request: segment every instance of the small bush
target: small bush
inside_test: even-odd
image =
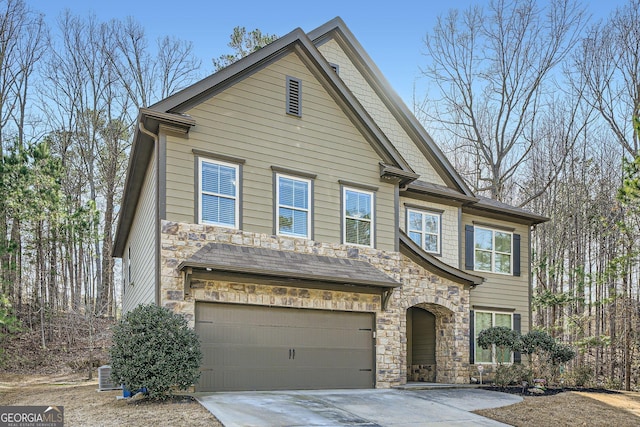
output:
[[[114,382],[123,384],[130,390],[147,389],[149,397],[155,399],[163,399],[169,396],[171,388],[175,387],[184,391],[198,380],[200,363],[202,356],[198,337],[194,331],[189,328],[185,319],[165,308],[152,305],[141,305],[126,314],[113,331],[113,344],[110,349],[111,363],[111,377]]]
[[[521,350],[523,354],[530,355],[542,351],[550,352],[556,343],[555,339],[545,331],[539,330],[533,330],[521,336]]]
[[[484,349],[492,348],[496,361],[501,364],[509,360],[511,351],[518,350],[520,339],[520,334],[510,328],[501,326],[496,326],[481,331],[478,335],[477,340],[477,344]]]
[[[521,385],[525,381],[530,384],[532,383],[533,377],[532,371],[525,365],[517,363],[509,365],[505,364],[497,366],[494,377],[494,384],[500,387],[506,387],[512,384]]]
[[[593,370],[590,366],[580,366],[575,368],[568,373],[567,378],[571,384],[577,387],[584,387],[590,385],[594,379]]]
[[[553,347],[551,351],[551,359],[554,365],[557,365],[569,362],[576,356],[576,352],[569,346],[565,344],[561,343],[556,343]]]

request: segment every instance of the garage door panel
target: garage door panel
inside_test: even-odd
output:
[[[374,371],[373,314],[241,305],[212,303],[196,303],[196,330],[200,336],[203,352],[202,375],[196,389],[200,391],[259,390],[330,388],[369,388],[374,386]]]

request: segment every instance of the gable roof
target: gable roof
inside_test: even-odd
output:
[[[404,171],[414,173],[411,167],[353,94],[335,72],[307,35],[299,27],[295,30],[206,78],[149,107],[153,110],[175,113],[184,113],[190,108],[208,98],[256,70],[277,59],[291,52],[296,52],[305,63],[312,71],[324,87],[335,99],[358,129],[386,163],[390,163]]]
[[[122,257],[126,241],[133,219],[133,215],[140,193],[145,170],[151,157],[155,137],[147,131],[157,133],[158,123],[167,121],[172,127],[177,122],[189,120],[186,130],[196,124],[195,120],[183,114],[190,108],[207,99],[264,66],[292,52],[296,52],[338,104],[384,162],[397,169],[397,173],[387,174],[386,179],[391,175],[404,184],[415,180],[418,176],[345,84],[336,74],[329,64],[309,38],[301,29],[297,28],[288,34],[198,82],[140,111],[138,123],[133,141],[121,209],[122,214],[115,234],[113,256]],[[151,128],[145,123],[150,120]]]
[[[336,40],[350,57],[354,64],[395,118],[411,138],[427,160],[429,160],[436,171],[440,175],[447,185],[467,196],[473,197],[473,193],[442,152],[395,91],[355,37],[340,17],[337,17],[308,33],[309,38],[316,44],[320,44],[325,40],[332,38]]]

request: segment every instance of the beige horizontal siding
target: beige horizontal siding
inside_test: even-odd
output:
[[[126,271],[124,272],[125,278],[123,301],[123,313],[130,311],[140,304],[147,304],[155,302],[156,238],[156,172],[155,152],[153,152],[144,180],[125,250],[125,258],[127,258],[131,247],[131,260],[126,259],[127,263],[131,261],[131,268],[132,284],[126,282]]]
[[[445,183],[422,153],[416,144],[409,136],[394,117],[339,45],[335,40],[330,40],[317,47],[323,55],[329,62],[338,64],[340,76],[374,120],[416,172],[421,175],[421,180],[440,184]]]
[[[521,276],[516,276],[482,272],[473,272],[485,278],[485,282],[471,290],[470,301],[471,309],[475,306],[508,309],[515,309],[515,313],[521,313],[523,333],[529,331],[529,274],[530,270],[529,259],[529,239],[528,226],[520,224],[506,222],[463,213],[462,218],[462,226],[464,231],[465,225],[473,225],[474,220],[488,225],[490,224],[501,227],[506,227],[515,229],[514,233],[521,235]],[[463,238],[463,254],[465,249],[465,243]]]
[[[441,253],[441,260],[454,267],[459,268],[459,246],[458,213],[458,208],[454,206],[446,205],[415,199],[405,197],[401,197],[399,213],[400,221],[400,227],[403,231],[407,232],[406,214],[407,208],[406,203],[412,206],[420,207],[428,211],[430,209],[442,211],[441,218]]]
[[[255,73],[198,105],[187,112],[197,123],[186,139],[171,134],[166,137],[167,180],[166,184],[167,198],[166,210],[167,220],[195,222],[195,158],[192,149],[245,159],[242,168],[242,228],[248,231],[272,234],[274,230],[273,207],[273,173],[271,165],[318,175],[314,181],[314,240],[336,243],[341,241],[341,194],[339,180],[343,180],[378,187],[376,194],[376,239],[378,249],[394,250],[395,244],[394,186],[380,181],[378,164],[381,159],[346,115],[296,55],[292,53]],[[302,79],[302,118],[285,114],[286,75]]]

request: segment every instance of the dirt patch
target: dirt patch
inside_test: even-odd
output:
[[[143,400],[136,401],[126,400],[118,400],[117,396],[122,396],[122,391],[113,391],[97,392],[97,381],[85,381],[76,377],[17,376],[3,375],[0,379],[0,405],[64,406],[65,426],[105,426],[103,427],[131,425],[215,426],[223,427],[221,423],[189,395],[180,395],[162,402]]]
[[[585,392],[565,391],[553,395],[541,396],[524,396],[523,401],[517,404],[499,408],[478,411],[474,413],[514,426],[551,425],[559,427],[578,426],[601,426],[610,425],[618,427],[635,427],[640,425],[640,397],[637,393],[615,392]]]

